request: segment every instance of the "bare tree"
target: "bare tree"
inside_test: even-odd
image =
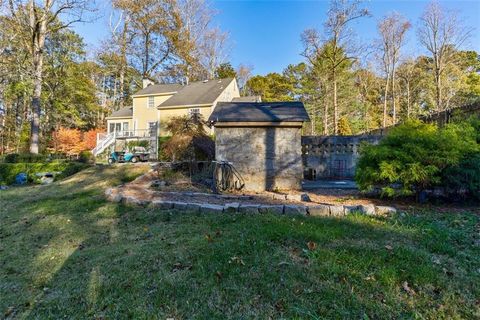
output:
[[[119,85],[120,99],[119,106],[121,109],[124,105],[125,96],[124,98],[125,86],[125,76],[128,66],[127,55],[127,51],[130,47],[132,40],[132,33],[130,29],[130,17],[125,11],[121,11],[116,23],[113,22],[113,13],[110,17],[110,27],[111,39],[115,47],[119,52],[119,63],[118,67]]]
[[[212,28],[214,29],[207,30],[204,35],[199,46],[200,56],[200,61],[207,73],[209,79],[213,79],[215,76],[215,72],[219,66],[227,60],[228,54],[228,49],[227,45],[228,39],[228,33],[223,32],[217,28]]]
[[[334,127],[334,134],[338,134],[338,122],[339,118],[338,101],[337,93],[338,89],[338,69],[347,62],[355,60],[353,41],[352,37],[355,32],[347,27],[354,20],[370,15],[367,9],[361,7],[362,0],[355,0],[351,1],[345,0],[332,0],[327,15],[327,20],[325,24],[325,31],[326,39],[321,42],[318,33],[314,30],[306,30],[302,36],[305,47],[304,56],[318,55],[320,51],[322,51],[322,57],[327,60],[329,67],[332,86],[333,119]],[[319,44],[329,45],[329,50],[322,50]]]
[[[431,2],[426,8],[420,19],[418,30],[417,30],[419,41],[427,50],[432,55],[435,86],[435,97],[436,111],[438,112],[445,109],[444,102],[443,84],[442,78],[447,67],[453,63],[455,59],[455,52],[467,41],[471,34],[472,29],[465,27],[455,12],[445,10],[436,2]]]
[[[391,79],[392,113],[393,123],[396,123],[397,118],[396,97],[395,93],[396,83],[396,70],[400,57],[400,51],[404,43],[406,33],[411,25],[404,17],[397,13],[393,12],[378,23],[378,29],[381,39],[380,43],[381,61],[382,66],[385,73],[385,82],[383,108],[383,127],[386,128],[388,95],[390,78]]]
[[[245,95],[246,91],[246,85],[247,81],[251,78],[254,67],[252,65],[240,64],[237,68],[236,70],[238,86],[239,86],[239,90],[242,95]]]
[[[114,8],[122,10],[128,18],[129,28],[132,41],[129,52],[133,58],[133,62],[141,72],[144,78],[152,78],[164,62],[171,57],[175,47],[175,42],[178,38],[179,24],[180,22],[179,11],[175,0],[167,0],[163,1],[151,0],[114,0],[113,3]]]
[[[40,125],[41,105],[40,100],[42,91],[44,51],[46,38],[51,34],[60,30],[68,27],[77,22],[83,21],[84,14],[88,11],[93,11],[89,0],[50,0],[38,1],[30,0],[26,1],[22,0],[8,0],[8,8],[13,19],[18,27],[24,35],[21,39],[32,58],[31,69],[31,75],[33,79],[33,92],[31,104],[32,112],[30,139],[30,152],[37,154],[39,151],[39,137]]]

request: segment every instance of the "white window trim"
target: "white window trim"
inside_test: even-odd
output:
[[[150,109],[155,107],[155,103],[154,96],[149,96],[147,99],[147,108],[151,108]]]

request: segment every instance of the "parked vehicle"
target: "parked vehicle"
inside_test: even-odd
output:
[[[135,148],[134,148],[133,152],[127,151],[116,151],[112,152],[108,160],[109,164],[129,162],[135,163],[148,161],[149,157],[149,153],[144,149],[146,148],[137,147]]]

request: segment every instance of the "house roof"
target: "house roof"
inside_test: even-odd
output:
[[[182,87],[177,93],[158,106],[158,108],[180,106],[187,106],[204,105],[213,104],[215,101],[225,89],[235,78],[226,78],[224,79],[213,80],[194,82],[190,83]]]
[[[232,99],[232,102],[261,102],[261,96],[245,96],[241,97],[237,97]]]
[[[209,118],[209,123],[222,122],[300,122],[309,121],[309,117],[302,102],[219,102],[212,113]]]
[[[155,84],[145,87],[147,88],[142,89],[134,94],[133,96],[148,95],[155,94],[159,94],[176,92],[183,88],[184,86],[180,84]]]
[[[112,118],[123,118],[132,117],[133,115],[133,107],[131,106],[127,106],[129,107],[125,107],[113,112],[107,117],[106,117],[107,119]]]

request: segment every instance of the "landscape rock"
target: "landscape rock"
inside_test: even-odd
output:
[[[196,213],[200,212],[201,205],[197,203],[188,203],[187,206],[187,211],[195,212]]]
[[[184,202],[172,202],[173,204],[173,208],[176,210],[186,210],[188,206],[188,204]]]
[[[173,203],[169,201],[159,200],[153,200],[150,205],[154,208],[157,208],[162,210],[166,210],[173,209]]]
[[[122,200],[124,204],[130,205],[145,206],[147,203],[147,201],[140,200],[134,197],[128,196],[124,196],[126,197],[122,197]]]
[[[315,205],[313,206],[309,206],[308,209],[309,215],[314,216],[329,216],[330,214],[330,207],[327,205]]]
[[[245,204],[243,206],[243,204],[238,208],[238,212],[240,213],[251,214],[255,214],[259,213],[259,205]]]
[[[267,213],[282,214],[284,213],[284,206],[282,205],[260,205],[258,208],[259,213],[263,214]]]
[[[374,205],[373,204],[369,204],[367,205],[361,205],[359,206],[359,210],[362,214],[369,215],[374,215],[376,214],[376,210]]]
[[[122,196],[120,192],[117,189],[109,188],[105,190],[105,195],[108,201],[115,202],[117,203],[122,201]]]
[[[397,211],[394,207],[386,206],[376,206],[376,214],[379,215],[385,215],[390,214],[398,212]]]
[[[150,187],[156,188],[161,187],[163,187],[167,185],[167,183],[165,181],[161,180],[155,180],[151,182]]]
[[[303,193],[301,194],[290,194],[286,195],[286,200],[292,201],[303,202],[311,202],[311,200],[307,193]]]
[[[329,206],[330,212],[330,216],[334,216],[337,217],[344,216],[345,214],[344,210],[344,206]]]
[[[359,206],[348,205],[344,206],[344,214],[347,215],[356,213],[360,213],[361,211],[360,206]]]
[[[220,205],[208,204],[201,204],[200,208],[200,212],[203,213],[222,213],[224,208]]]
[[[306,215],[307,213],[307,209],[305,206],[295,205],[285,205],[284,208],[284,213],[287,214],[293,214],[293,215],[297,214],[302,215]]]
[[[234,213],[238,212],[240,204],[241,203],[235,202],[231,203],[226,203],[224,206],[224,212],[229,213]]]
[[[275,200],[287,200],[287,195],[278,193],[272,193],[272,198]]]

